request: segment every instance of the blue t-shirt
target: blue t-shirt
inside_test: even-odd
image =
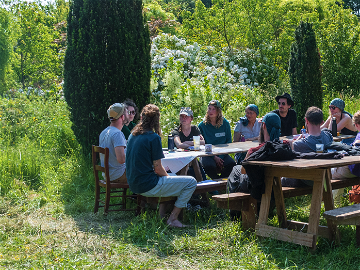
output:
[[[232,141],[231,134],[231,130],[229,122],[224,118],[223,119],[223,124],[218,128],[209,123],[206,124],[202,121],[198,126],[201,132],[201,133],[205,140],[206,144],[214,144],[212,145],[231,143]]]
[[[132,192],[140,194],[148,191],[154,188],[157,184],[159,180],[159,176],[155,172],[153,168],[153,161],[165,158],[162,149],[162,145],[160,136],[155,133],[151,131],[137,136],[130,135],[128,140],[126,156],[126,174],[128,183]]]

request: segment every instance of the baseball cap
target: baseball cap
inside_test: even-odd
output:
[[[111,120],[115,120],[121,117],[122,114],[123,116],[126,106],[122,103],[114,103],[109,107],[107,111],[108,117]]]
[[[179,115],[183,115],[181,114],[188,116],[193,116],[193,112],[190,107],[181,107],[181,109]]]

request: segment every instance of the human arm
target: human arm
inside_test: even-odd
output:
[[[168,176],[168,175],[164,167],[162,166],[161,159],[157,159],[159,160],[154,160],[153,163],[154,172],[159,176]]]
[[[246,141],[254,141],[259,139],[258,135],[257,137],[247,138]]]
[[[353,131],[357,131],[357,130],[354,125],[353,126],[352,120],[350,116],[344,113],[342,118],[337,125],[337,131],[339,132],[344,128],[346,128]]]
[[[193,141],[187,141],[181,142],[180,138],[179,136],[175,136],[174,139],[175,144],[177,148],[187,149],[189,146],[193,146],[193,144],[194,146]]]
[[[234,142],[239,142],[240,141],[240,137],[241,133],[236,131],[234,131],[233,143]]]
[[[329,128],[330,130],[330,125],[329,127],[330,124],[331,116],[329,116],[326,121],[322,124],[320,128],[322,129],[325,128]]]
[[[292,135],[296,135],[297,133],[297,129],[295,126],[292,130]]]
[[[115,152],[116,158],[118,162],[118,163],[123,164],[125,163],[125,150],[124,152],[125,147],[121,146],[117,146],[116,148],[115,146]]]

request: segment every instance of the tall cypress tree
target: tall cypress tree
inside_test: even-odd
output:
[[[295,32],[295,42],[292,43],[290,56],[289,67],[290,84],[292,90],[292,94],[295,104],[295,110],[297,111],[298,123],[299,127],[304,126],[304,118],[307,108],[311,106],[315,106],[322,108],[321,70],[320,59],[320,55],[317,47],[315,34],[311,23],[301,21]]]
[[[100,133],[109,123],[106,113],[107,107],[116,102],[121,102],[126,98],[132,98],[140,108],[148,103],[150,96],[150,43],[149,32],[142,14],[142,0],[73,0],[70,7],[67,37],[68,45],[65,58],[64,71],[64,90],[66,101],[70,107],[74,133],[82,146],[84,153],[90,153],[92,144],[98,144],[98,137]]]

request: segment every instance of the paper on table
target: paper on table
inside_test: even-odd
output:
[[[198,154],[197,152],[176,152],[172,153],[166,154],[164,159],[162,159],[162,164],[166,171],[171,171],[172,173],[176,173],[183,168],[193,160]]]
[[[234,153],[244,151],[240,148],[233,148],[229,149],[228,147],[225,151],[223,148],[213,148],[212,152],[215,153],[219,153],[226,152],[226,153],[230,152]]]

